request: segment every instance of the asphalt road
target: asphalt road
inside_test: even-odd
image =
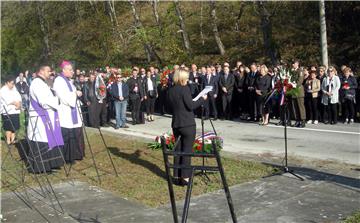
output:
[[[360,165],[360,123],[349,125],[341,124],[329,125],[320,124],[316,125],[310,124],[303,129],[290,127],[287,128],[288,148],[288,152],[290,156],[295,156],[308,157],[316,159],[337,161],[351,164]],[[277,156],[284,156],[284,127],[271,124],[267,126],[260,126],[256,123],[252,123],[236,121],[222,121],[218,120],[213,122],[215,128],[218,134],[224,138],[224,150],[232,152],[241,153],[261,154],[268,153]],[[160,134],[171,131],[171,117],[156,116],[156,121],[142,125],[134,125],[129,124],[130,128],[115,130],[111,127],[105,129],[112,132],[116,132],[153,139]],[[209,120],[205,122],[205,131],[213,130]],[[197,131],[201,133],[201,120],[197,119]]]

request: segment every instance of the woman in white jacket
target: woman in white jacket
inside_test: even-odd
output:
[[[337,122],[337,105],[339,101],[339,91],[341,84],[339,77],[337,76],[337,72],[335,68],[331,66],[330,66],[328,70],[328,74],[324,79],[321,86],[321,91],[323,92],[322,97],[322,103],[324,106],[324,124],[336,124]]]

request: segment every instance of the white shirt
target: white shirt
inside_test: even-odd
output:
[[[9,89],[7,85],[4,85],[0,90],[0,95],[1,109],[0,109],[2,114],[6,114],[4,113],[11,114],[20,114],[20,112],[21,110],[16,109],[16,106],[10,103],[17,102],[22,102],[21,96],[17,90],[15,86],[11,89]]]
[[[154,90],[153,85],[152,79],[151,78],[147,78],[147,83],[148,91],[150,91]]]
[[[80,105],[79,100],[77,100],[76,88],[72,82],[70,82],[71,88],[72,88],[72,92],[70,91],[66,82],[63,77],[56,77],[53,86],[54,91],[55,91],[58,98],[60,99],[59,114],[60,123],[61,127],[68,128],[75,128],[82,127],[82,121],[79,110],[80,109]],[[77,115],[78,122],[77,124],[73,124],[71,113],[71,108],[75,106]]]
[[[59,108],[59,99],[51,92],[50,88],[43,80],[39,78],[35,78],[31,83],[29,91],[29,96],[39,103],[42,108],[46,109],[49,115],[50,120],[54,127],[55,120],[54,119],[54,111]],[[34,109],[30,102],[29,113],[29,121],[27,129],[28,138],[33,141],[44,142],[48,142],[44,124],[42,120]]]

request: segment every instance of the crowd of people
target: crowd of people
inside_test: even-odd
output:
[[[359,110],[359,79],[355,76],[350,67],[343,65],[338,71],[333,65],[328,68],[321,66],[301,67],[299,60],[294,60],[288,68],[295,74],[291,80],[298,89],[297,95],[286,96],[286,106],[280,106],[281,94],[271,94],[276,87],[276,83],[281,79],[280,72],[287,64],[283,64],[269,68],[263,64],[253,63],[247,66],[238,61],[233,69],[226,61],[223,65],[217,64],[199,67],[193,63],[189,68],[184,65],[175,65],[171,68],[166,67],[162,70],[152,66],[146,68],[139,68],[135,66],[125,72],[120,69],[107,66],[103,68],[87,71],[75,70],[72,81],[78,91],[83,93],[78,97],[85,125],[92,127],[109,126],[112,118],[116,120],[115,128],[128,128],[126,116],[127,109],[131,111],[131,123],[135,125],[155,121],[155,112],[162,115],[166,113],[171,114],[167,101],[168,91],[173,85],[173,79],[174,71],[178,69],[188,70],[190,74],[188,84],[193,98],[207,86],[212,86],[213,90],[208,94],[209,98],[203,107],[194,111],[198,117],[233,120],[239,118],[247,121],[258,122],[262,125],[267,125],[270,119],[280,119],[279,125],[284,124],[284,113],[288,114],[287,124],[292,126],[303,127],[307,124],[317,124],[321,122],[325,124],[336,124],[339,118],[345,123],[353,123]],[[27,71],[18,75],[14,81],[22,100],[22,108],[27,109],[29,105],[29,87],[33,79],[38,75],[35,71],[32,75]],[[53,88],[53,81],[57,75],[52,70],[48,85]]]
[[[263,64],[253,63],[248,67],[238,61],[233,69],[228,62],[199,67],[193,63],[189,68],[184,65],[175,65],[171,68],[167,67],[162,70],[152,66],[145,68],[133,67],[127,71],[107,66],[86,72],[79,69],[74,70],[71,62],[65,61],[60,66],[61,72],[57,73],[48,66],[42,66],[31,75],[28,71],[19,74],[16,78],[9,75],[4,78],[0,92],[1,112],[6,141],[10,145],[15,143],[15,132],[20,128],[19,113],[25,111],[28,138],[33,143],[29,148],[42,148],[28,154],[32,158],[32,172],[45,172],[37,168],[44,162],[37,159],[39,153],[47,154],[48,163],[43,168],[47,171],[60,166],[65,162],[72,163],[84,157],[84,143],[81,128],[83,124],[91,127],[110,126],[111,120],[116,119],[115,129],[129,127],[128,123],[136,125],[155,121],[155,111],[161,115],[173,113],[169,93],[174,86],[174,72],[181,70],[188,71],[189,77],[186,84],[193,98],[207,86],[213,87],[202,106],[194,110],[194,114],[198,117],[226,120],[240,119],[251,122],[257,122],[261,125],[267,125],[271,119],[279,119],[278,125],[289,125],[302,128],[307,124],[336,124],[340,120],[347,124],[355,123],[359,110],[360,78],[355,76],[350,67],[343,65],[338,71],[333,65],[327,68],[323,66],[301,67],[299,60],[294,60],[289,67],[285,64],[269,68]],[[288,81],[297,90],[295,94],[286,94],[277,88],[283,79],[282,72],[286,66],[292,74]],[[126,115],[128,110],[131,111],[131,122]]]

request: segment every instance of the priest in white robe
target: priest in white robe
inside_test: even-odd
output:
[[[64,158],[62,152],[63,146],[64,144],[59,119],[58,110],[60,106],[60,102],[47,84],[47,80],[49,79],[51,70],[49,66],[41,66],[39,70],[38,75],[31,83],[29,91],[30,100],[29,115],[29,120],[27,128],[27,136],[29,140],[28,163],[28,168],[29,172],[40,173],[50,172],[54,169],[58,169],[64,165]]]
[[[82,92],[77,90],[73,83],[72,84],[71,79],[74,73],[73,68],[71,63],[67,61],[62,61],[61,66],[62,72],[56,77],[54,81],[53,88],[60,100],[59,113],[60,122],[62,134],[64,139],[64,157],[66,162],[73,164],[77,160],[82,160],[84,156],[84,140],[82,128],[82,118],[80,112],[80,107],[78,97],[81,97]]]

